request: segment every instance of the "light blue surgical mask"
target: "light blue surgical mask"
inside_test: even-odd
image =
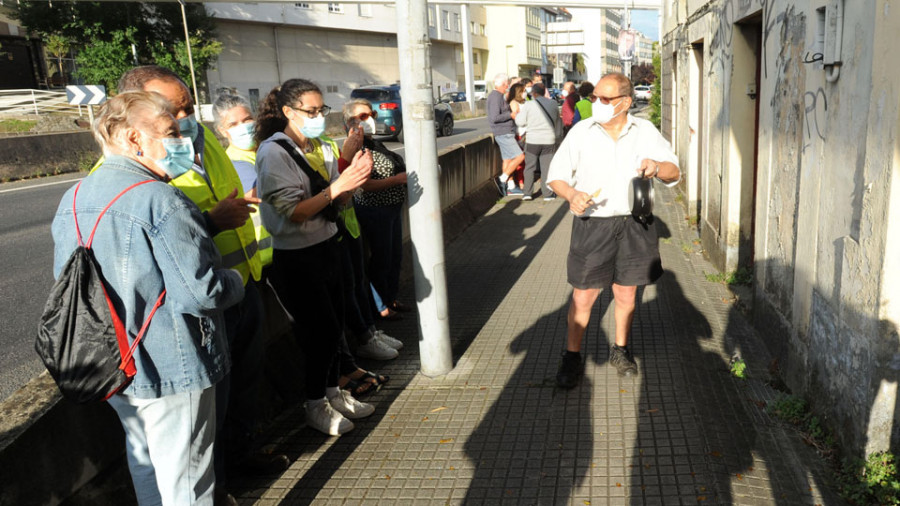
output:
[[[195,115],[193,114],[177,120],[182,137],[191,139],[191,141],[196,140],[199,134],[199,127]]]
[[[320,114],[314,118],[304,118],[304,123],[300,130],[301,134],[308,139],[317,138],[323,134],[325,130],[325,119],[324,115]]]
[[[231,143],[236,147],[243,150],[251,150],[256,147],[256,142],[254,138],[255,128],[255,122],[247,122],[235,126],[227,130]]]
[[[195,158],[195,154],[193,144],[190,138],[186,137],[180,138],[164,138],[160,139],[166,151],[166,157],[156,160],[157,166],[165,172],[170,178],[174,179],[191,170]]]

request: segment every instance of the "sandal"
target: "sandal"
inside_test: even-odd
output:
[[[390,305],[390,309],[401,312],[411,312],[413,308],[396,300]]]
[[[390,376],[376,374],[370,371],[366,371],[358,378],[354,379],[346,375],[348,381],[342,388],[350,391],[354,397],[362,397],[380,390],[383,385],[389,381]]]

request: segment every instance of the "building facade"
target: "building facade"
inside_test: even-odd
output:
[[[897,327],[900,317],[900,196],[898,122],[900,115],[900,67],[884,64],[892,58],[900,21],[900,11],[887,0],[850,3],[846,0],[665,0],[662,50],[662,130],[678,153],[684,178],[679,186],[685,206],[700,228],[703,247],[715,265],[726,272],[745,267],[753,272],[753,319],[777,360],[777,370],[793,391],[809,398],[847,449],[859,454],[894,448],[899,441],[897,384],[900,377],[900,344]]]
[[[623,66],[618,57],[618,37],[622,24],[623,12],[619,9],[595,9],[573,8],[568,10],[573,14],[573,20],[584,26],[584,51],[583,55],[586,79],[595,83],[605,74],[623,71]]]
[[[312,80],[321,87],[326,104],[338,106],[347,101],[353,89],[366,85],[395,83],[399,81],[396,10],[393,4],[237,3],[208,3],[207,10],[217,21],[218,37],[225,45],[214,68],[208,71],[207,76],[211,93],[223,88],[237,90],[255,102],[263,98],[271,89],[287,79],[300,77]],[[464,27],[459,5],[428,5],[428,27],[432,43],[432,79],[435,97],[446,91],[464,89],[463,44],[464,30],[475,30],[472,39],[474,76],[484,76],[484,63],[486,56],[487,45],[484,7],[474,6],[468,7],[469,25]]]

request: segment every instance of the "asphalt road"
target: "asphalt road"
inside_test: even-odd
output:
[[[4,260],[5,273],[0,279],[0,402],[44,370],[33,348],[39,318],[53,281],[52,274],[53,248],[49,228],[63,193],[85,174],[71,174],[11,183],[0,184],[0,258]],[[437,138],[438,149],[490,132],[485,117],[457,121],[453,136]],[[403,154],[402,143],[386,142],[389,148]]]

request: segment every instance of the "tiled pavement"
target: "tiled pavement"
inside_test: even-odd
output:
[[[571,219],[562,198],[552,202],[503,200],[445,249],[455,369],[443,378],[428,378],[418,373],[418,352],[415,316],[382,327],[406,343],[400,357],[389,363],[362,363],[366,367],[391,376],[390,384],[368,399],[377,406],[377,413],[340,438],[330,438],[304,427],[302,408],[285,413],[266,433],[270,447],[289,455],[294,463],[281,477],[237,481],[235,492],[241,504],[273,505],[316,504],[577,504],[842,504],[829,488],[825,465],[796,433],[770,418],[761,406],[775,395],[766,384],[769,356],[724,285],[708,282],[703,273],[715,271],[699,253],[695,230],[688,226],[671,190],[660,189],[656,222],[666,274],[657,285],[644,288],[633,328],[632,346],[641,371],[636,379],[620,379],[606,359],[614,325],[607,292],[602,295],[586,334],[586,375],[572,392],[555,388],[554,378],[564,342],[566,313],[570,289],[564,279]],[[729,373],[729,359],[738,353],[748,362],[749,380],[735,379]]]

